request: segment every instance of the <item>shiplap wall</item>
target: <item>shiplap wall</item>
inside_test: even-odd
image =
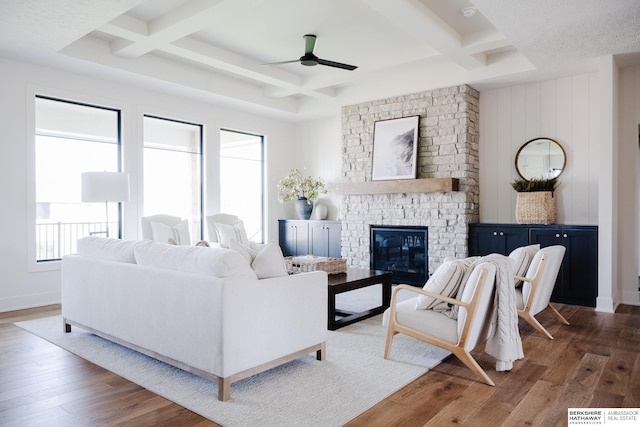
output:
[[[515,204],[516,194],[509,183],[518,176],[515,167],[515,156],[518,150],[526,141],[538,137],[549,137],[559,142],[565,150],[568,164],[560,177],[556,198],[558,214],[558,223],[578,225],[596,225],[598,221],[598,149],[599,130],[598,121],[599,107],[598,76],[596,72],[559,79],[514,86],[480,92],[480,221],[487,223],[515,223]]]
[[[339,209],[341,198],[337,188],[341,180],[342,151],[341,140],[341,117],[338,113],[336,116],[304,122],[297,124],[295,138],[296,167],[306,169],[305,174],[322,178],[325,182],[328,193],[320,196],[318,202],[325,204],[328,208],[328,219],[339,219]],[[293,203],[288,203],[288,218],[296,218]]]

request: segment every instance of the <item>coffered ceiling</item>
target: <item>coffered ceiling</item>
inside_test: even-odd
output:
[[[233,0],[0,0],[0,55],[96,74],[107,78],[147,85],[187,96],[242,107],[295,120],[336,113],[341,106],[379,98],[465,83],[481,88],[596,70],[599,55],[619,54],[622,63],[637,63],[640,46],[640,0]],[[354,72],[322,65],[304,66],[300,62],[266,65],[275,62],[296,60],[305,53],[305,34],[317,35],[314,53],[320,58],[358,66]],[[464,16],[465,7],[476,14]]]

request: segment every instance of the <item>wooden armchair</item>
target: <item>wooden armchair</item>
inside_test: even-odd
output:
[[[484,341],[487,335],[487,328],[490,320],[491,308],[493,301],[496,268],[494,264],[484,262],[476,265],[466,283],[460,301],[408,285],[398,285],[393,290],[390,308],[388,312],[388,327],[384,358],[389,358],[393,337],[399,333],[404,334],[450,351],[487,384],[492,386],[496,385],[469,353],[476,345]],[[459,306],[458,318],[454,319],[434,310],[415,309],[416,297],[397,303],[398,292],[403,289],[420,294],[425,295]]]
[[[554,339],[552,335],[535,319],[535,315],[546,309],[563,324],[569,325],[569,323],[550,303],[550,299],[565,252],[565,247],[560,245],[555,245],[540,249],[533,258],[527,272],[526,277],[515,276],[516,279],[523,281],[523,285],[516,289],[518,315],[537,330],[545,335],[550,339]]]

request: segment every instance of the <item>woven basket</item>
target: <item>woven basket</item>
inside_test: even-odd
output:
[[[541,191],[539,192],[521,192],[517,193],[516,206],[515,214],[517,223],[522,224],[550,224],[556,222],[556,202],[552,191]]]
[[[330,275],[344,273],[347,271],[346,259],[336,258],[329,258],[325,261],[311,262],[293,262],[291,257],[285,257],[285,264],[287,271],[291,274],[308,272],[320,270],[325,271]]]

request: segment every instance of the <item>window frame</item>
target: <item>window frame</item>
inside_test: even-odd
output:
[[[37,98],[112,111],[117,114],[117,141],[116,145],[117,155],[116,166],[118,172],[122,172],[123,158],[122,133],[122,108],[106,105],[112,103],[95,100],[88,100],[74,94],[62,93],[51,94],[50,90],[30,86],[27,95],[27,105],[32,108],[27,108],[26,118],[27,146],[27,155],[28,163],[26,168],[27,180],[27,272],[34,272],[59,270],[61,266],[61,258],[42,260],[37,260],[37,246],[36,242],[37,236],[36,228],[37,224],[36,175],[36,102]],[[118,236],[122,239],[123,231],[123,203],[117,202],[117,209]]]
[[[261,243],[265,243],[266,239],[266,227],[265,204],[267,195],[266,192],[266,178],[265,173],[266,169],[265,150],[265,135],[247,131],[243,131],[229,128],[221,127],[219,130],[220,147],[222,138],[221,133],[224,132],[228,132],[260,138],[260,143],[261,169],[260,173],[261,177],[261,198],[260,202],[261,218]],[[219,174],[220,186],[222,188],[222,176]],[[220,191],[219,199],[220,207],[222,202],[221,197],[221,189]],[[218,156],[221,158],[221,151],[219,150]]]
[[[179,119],[169,118],[165,116],[155,115],[157,114],[142,113],[142,135],[141,148],[142,152],[140,165],[141,167],[140,177],[141,181],[141,211],[144,212],[145,195],[144,192],[145,179],[144,162],[144,152],[146,148],[146,139],[144,133],[144,122],[145,118],[149,118],[193,126],[199,127],[199,149],[200,149],[198,162],[199,166],[199,186],[198,190],[199,204],[199,234],[195,240],[200,240],[204,239],[205,207],[205,178],[204,174],[205,144],[204,140],[205,134],[205,124]]]

